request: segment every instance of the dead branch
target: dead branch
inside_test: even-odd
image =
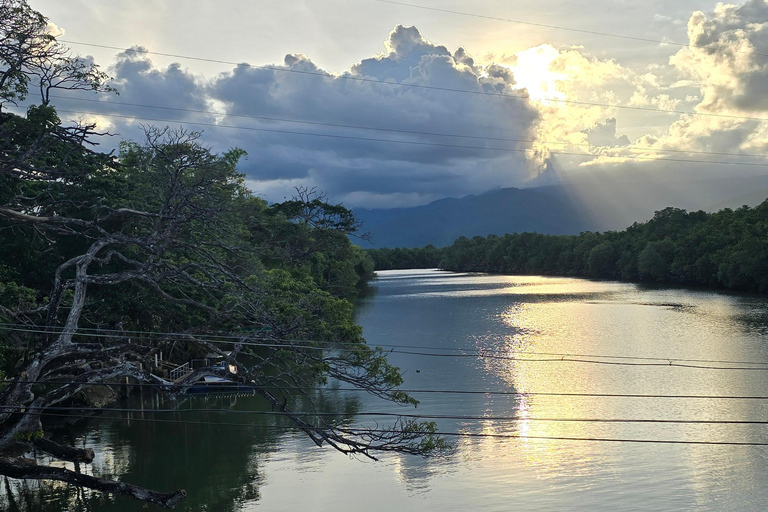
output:
[[[174,509],[180,500],[186,497],[186,491],[180,490],[170,493],[163,493],[149,490],[123,482],[94,477],[62,468],[37,465],[33,460],[25,458],[18,458],[0,457],[0,474],[16,479],[33,480],[54,480],[64,482],[91,489],[131,497],[141,501],[157,504],[168,509]]]

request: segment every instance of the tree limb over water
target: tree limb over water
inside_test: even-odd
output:
[[[319,407],[306,391],[332,379],[357,386],[377,396],[407,406],[417,402],[397,389],[403,380],[381,350],[367,346],[347,300],[372,273],[372,261],[346,237],[358,227],[347,209],[325,203],[324,198],[304,189],[288,204],[269,206],[246,189],[236,166],[244,152],[235,148],[218,156],[202,145],[199,132],[147,127],[144,143],[122,142],[119,158],[94,152],[88,142],[97,127],[63,127],[48,99],[51,88],[112,91],[99,69],[67,54],[46,31],[47,20],[21,0],[0,0],[0,107],[22,100],[34,87],[41,91],[41,105],[29,108],[26,118],[0,111],[0,321],[16,324],[16,330],[0,330],[0,368],[10,376],[0,393],[0,474],[19,479],[56,480],[97,490],[120,494],[172,508],[186,495],[182,489],[167,494],[41,464],[17,452],[36,448],[66,462],[90,463],[94,451],[59,445],[44,435],[42,417],[48,408],[77,402],[90,387],[123,381],[152,386],[174,398],[205,376],[223,377],[254,388],[278,410],[284,413],[318,445],[327,444],[342,452],[374,458],[378,451],[427,455],[447,449],[432,425],[401,420],[387,429],[351,428],[348,419],[312,421],[291,412],[296,388],[316,411]],[[159,354],[176,364],[207,356],[218,357],[225,364],[200,368],[174,382],[153,364]],[[231,364],[241,369],[236,375],[228,371]]]

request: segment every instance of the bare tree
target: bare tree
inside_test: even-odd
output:
[[[176,397],[202,377],[212,375],[229,378],[252,387],[270,402],[275,410],[291,418],[317,445],[328,444],[341,452],[374,458],[377,451],[424,454],[446,449],[432,425],[404,419],[387,428],[353,428],[317,417],[313,421],[293,412],[288,401],[295,392],[311,400],[306,390],[332,378],[401,404],[417,403],[396,388],[402,382],[398,370],[387,363],[382,351],[368,347],[351,321],[351,306],[308,281],[297,281],[286,270],[260,268],[257,250],[240,231],[241,221],[260,202],[245,190],[235,166],[242,152],[235,150],[218,157],[198,143],[199,134],[178,130],[148,128],[146,145],[125,144],[120,172],[128,177],[127,183],[143,183],[135,194],[128,193],[122,204],[97,204],[87,209],[91,218],[39,214],[45,204],[34,206],[28,198],[27,213],[10,207],[0,208],[0,215],[12,224],[32,227],[51,240],[76,239],[80,251],[59,264],[54,273],[48,302],[22,313],[48,331],[24,370],[0,392],[0,453],[13,453],[22,445],[33,446],[65,460],[90,461],[94,454],[58,445],[42,436],[41,411],[68,401],[86,387],[128,377],[142,384],[156,384],[158,391]],[[135,282],[162,303],[194,311],[194,320],[186,323],[187,331],[179,336],[140,345],[116,333],[96,342],[78,343],[78,330],[90,307],[89,297],[95,289]],[[173,508],[185,491],[161,493],[41,465],[22,456],[0,460],[0,473],[13,478],[53,479],[108,492],[119,493]],[[154,354],[180,340],[221,356],[225,366],[201,368],[174,384],[149,372]],[[269,326],[270,336],[242,335],[225,347],[206,340],[205,333],[214,330],[224,332],[233,325]],[[243,369],[236,376],[228,372],[229,364]]]
[[[147,127],[145,143],[123,143],[120,161],[94,151],[95,125],[63,125],[50,101],[53,89],[111,91],[106,76],[89,60],[71,56],[49,31],[47,19],[20,0],[0,0],[0,236],[5,254],[34,261],[34,270],[15,286],[14,300],[0,304],[0,316],[27,327],[26,348],[16,375],[0,389],[0,474],[19,479],[56,480],[174,508],[185,491],[158,492],[57,467],[41,465],[27,455],[34,447],[64,461],[87,463],[94,459],[93,451],[56,444],[44,432],[42,418],[48,409],[68,403],[84,389],[128,378],[174,397],[204,376],[217,375],[251,386],[271,403],[276,412],[290,417],[317,445],[328,444],[343,452],[374,458],[377,451],[425,454],[447,449],[431,425],[403,419],[390,426],[353,428],[348,424],[295,413],[292,407],[293,395],[312,401],[308,390],[334,378],[398,403],[415,404],[414,400],[396,389],[402,381],[397,369],[388,364],[382,351],[368,347],[352,321],[351,304],[322,289],[290,260],[271,269],[261,259],[280,243],[287,226],[304,226],[292,235],[301,259],[311,260],[318,247],[309,242],[320,232],[328,244],[341,247],[358,226],[348,209],[330,204],[313,190],[299,189],[297,198],[271,210],[270,224],[279,235],[255,236],[269,208],[245,189],[236,165],[243,152],[235,149],[218,156],[200,144],[200,133]],[[156,337],[141,343],[116,331],[103,336],[83,338],[82,326],[97,326],[120,316],[108,292],[178,328],[175,336]],[[200,368],[175,384],[150,371],[155,354],[171,352],[181,344],[221,356],[225,366]],[[240,326],[261,326],[271,329],[269,336],[242,332],[225,345],[211,342],[205,335],[211,331],[231,335]],[[2,110],[5,106],[19,104],[31,90],[39,90],[40,101],[21,116]],[[236,376],[228,371],[230,364],[241,369]]]
[[[92,136],[99,134],[94,124],[63,125],[50,105],[51,91],[56,90],[82,90],[100,92],[117,92],[108,83],[109,77],[88,59],[75,56],[51,34],[47,18],[35,11],[23,0],[0,0],[0,175],[40,180],[56,180],[66,174],[86,167],[104,158],[89,150],[97,144]],[[25,119],[3,110],[8,105],[14,106],[28,97],[30,90],[38,89],[41,104],[31,106]]]

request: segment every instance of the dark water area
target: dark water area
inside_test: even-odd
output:
[[[368,342],[391,351],[389,358],[404,371],[405,385],[421,403],[416,409],[395,406],[364,395],[336,390],[320,392],[313,398],[354,425],[372,422],[357,411],[400,412],[442,417],[435,420],[456,448],[453,454],[438,459],[390,455],[377,462],[349,458],[329,448],[317,448],[284,418],[258,413],[269,409],[258,397],[195,397],[176,403],[136,398],[130,408],[175,409],[170,413],[111,412],[56,432],[63,439],[96,449],[97,460],[81,470],[168,492],[183,487],[190,495],[177,510],[244,511],[357,511],[574,510],[578,511],[683,510],[764,510],[768,495],[768,447],[704,443],[768,443],[766,425],[710,421],[768,421],[768,399],[690,398],[696,396],[768,397],[768,300],[764,297],[578,279],[465,274],[423,270],[380,272],[369,294],[360,299],[356,315]],[[0,492],[2,510],[141,510],[142,504],[58,485],[12,482]],[[681,444],[638,443],[626,441],[677,441]],[[679,398],[633,397],[628,395],[673,395]]]

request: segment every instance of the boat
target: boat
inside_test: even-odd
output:
[[[241,394],[245,393],[250,394],[255,394],[255,387],[232,381],[224,378],[212,376],[206,376],[199,381],[189,386],[186,390],[186,394],[207,394],[216,393],[220,394],[224,393],[229,394],[234,393]]]

